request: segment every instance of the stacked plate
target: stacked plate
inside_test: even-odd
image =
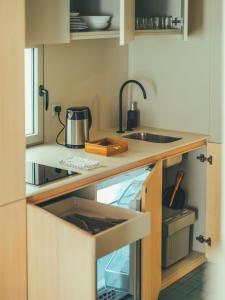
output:
[[[70,15],[70,32],[76,32],[86,30],[88,29],[88,25],[83,21],[79,15],[79,13],[77,12],[71,12]]]

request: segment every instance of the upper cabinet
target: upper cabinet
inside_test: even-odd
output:
[[[26,47],[33,47],[37,45],[46,44],[67,43],[70,41],[69,26],[69,18],[70,0],[26,0]]]
[[[127,44],[134,39],[135,35],[134,33],[135,23],[135,4],[133,0],[121,0],[120,3],[120,45],[125,45]]]
[[[184,40],[188,40],[188,0],[149,0],[151,1],[143,0],[136,0],[135,5],[135,34],[138,35],[163,34],[163,35],[170,34],[183,34]]]
[[[120,38],[120,45],[125,45],[134,39],[134,30],[135,8],[135,4],[134,0],[71,0],[70,5],[70,11],[75,12],[79,12],[81,19],[89,28],[86,30],[77,31],[76,29],[70,28],[71,34],[71,40],[89,39],[110,38]],[[108,20],[104,20],[92,19],[82,18],[82,16],[107,16],[110,18]],[[73,16],[72,18],[73,25],[76,22]]]
[[[120,45],[126,45],[135,38],[135,36],[155,34],[183,34],[185,40],[187,40],[188,34],[188,0],[94,0],[26,0],[26,46],[28,47],[43,44],[47,44],[68,43],[72,40],[112,38],[120,38]],[[104,19],[100,20],[95,18],[90,19],[89,16],[108,16],[108,19]],[[73,13],[79,13],[79,16]],[[73,12],[72,16],[69,12]]]
[[[67,43],[73,40],[109,38],[120,38],[120,44],[124,45],[134,38],[134,26],[135,22],[134,13],[134,0],[117,0],[113,1],[109,0],[67,0],[63,1],[59,0],[26,0],[26,47],[30,47],[42,44],[48,44]],[[80,16],[109,16],[110,18],[105,29],[92,28],[93,24],[88,23],[89,28],[85,30],[81,30],[85,28],[80,28],[73,30],[70,26],[70,12],[79,12]],[[73,15],[71,21],[79,23],[79,20],[75,19]],[[87,23],[87,20],[80,19],[83,21]]]

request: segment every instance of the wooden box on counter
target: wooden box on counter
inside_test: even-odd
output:
[[[128,142],[126,141],[121,140],[107,137],[100,139],[85,143],[85,151],[88,152],[106,156],[111,156],[128,151]]]

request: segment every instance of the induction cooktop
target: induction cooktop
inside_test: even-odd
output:
[[[59,168],[48,166],[33,162],[27,161],[26,164],[26,183],[27,183],[38,186],[57,180],[71,176],[80,174],[78,173]]]

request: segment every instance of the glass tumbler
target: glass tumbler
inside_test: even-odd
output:
[[[140,19],[141,18],[137,17],[135,23],[135,28],[136,30],[140,30],[141,28]]]
[[[165,18],[166,17],[162,16],[160,18],[159,16],[160,28],[161,29],[165,29]]]
[[[147,29],[153,29],[154,27],[154,18],[152,17],[148,17],[147,20]]]
[[[173,20],[172,16],[166,16],[165,19],[165,29],[172,29],[173,27]]]
[[[158,17],[154,17],[153,20],[153,29],[157,29],[156,30],[160,28],[160,18]]]

